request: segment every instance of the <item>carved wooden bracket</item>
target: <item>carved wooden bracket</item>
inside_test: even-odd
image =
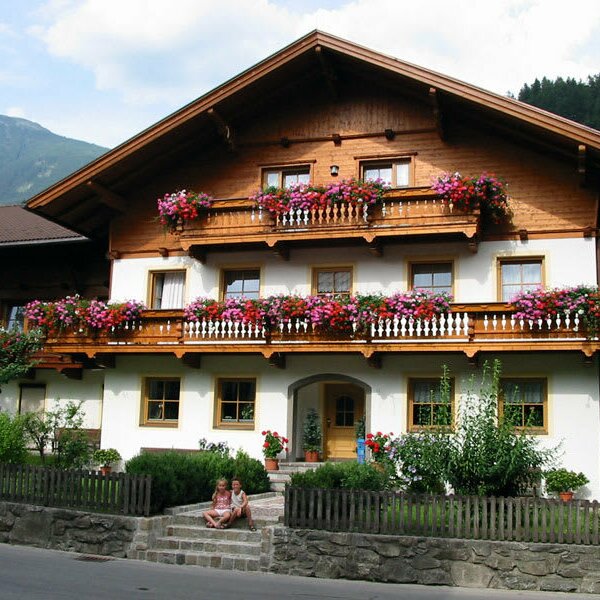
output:
[[[366,358],[368,366],[375,369],[381,369],[383,364],[383,358],[381,353],[375,353],[372,354]]]
[[[101,353],[95,354],[94,360],[97,366],[101,368],[110,369],[114,369],[116,366],[116,356],[113,354]]]
[[[166,258],[169,256],[169,252],[168,248],[164,247],[159,247],[158,250],[159,255],[164,258]]]
[[[193,369],[201,369],[201,363],[202,355],[199,353],[192,353],[188,352],[181,356],[181,362],[186,366]]]
[[[206,249],[196,246],[191,246],[188,250],[188,256],[198,261],[202,264],[206,264]]]
[[[578,162],[577,171],[579,179],[579,183],[580,187],[586,187],[586,178],[587,174],[586,169],[586,154],[587,150],[585,145],[582,144],[578,146]]]
[[[279,369],[286,369],[286,358],[284,354],[278,353],[272,353],[267,359],[269,365]]]
[[[279,258],[284,261],[289,261],[290,256],[290,252],[289,247],[281,243],[276,243],[272,248],[274,254]]]

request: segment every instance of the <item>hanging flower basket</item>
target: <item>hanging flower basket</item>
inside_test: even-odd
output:
[[[452,174],[445,173],[433,179],[432,188],[446,205],[453,211],[471,212],[479,207],[483,219],[490,223],[497,224],[509,220],[512,214],[509,205],[509,197],[507,191],[507,184],[500,178],[493,174],[484,173],[477,177],[463,177],[458,171]]]
[[[211,207],[214,199],[210,196],[204,193],[198,193],[191,191],[182,190],[172,193],[168,193],[157,200],[159,217],[159,221],[168,231],[173,232],[177,231],[181,224],[187,221],[198,219],[200,215]]]

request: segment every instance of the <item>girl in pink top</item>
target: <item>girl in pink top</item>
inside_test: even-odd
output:
[[[203,516],[207,523],[207,527],[211,527],[219,529],[224,529],[231,516],[231,491],[228,490],[228,483],[226,479],[219,479],[216,484],[216,487],[212,497],[212,509],[204,512]],[[219,519],[218,521],[214,519]]]

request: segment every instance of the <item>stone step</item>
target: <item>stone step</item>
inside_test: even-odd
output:
[[[260,555],[261,545],[260,537],[257,541],[252,542],[210,538],[206,539],[191,538],[169,537],[156,538],[156,542],[152,549],[157,550],[165,549],[198,552],[204,552],[222,555],[249,556],[256,556]]]
[[[216,530],[212,528],[207,528],[203,525],[172,525],[167,527],[166,535],[172,537],[190,539],[201,539],[210,540],[217,539],[244,542],[251,542],[260,541],[261,537],[260,531],[252,532],[247,529],[236,529],[234,528],[222,530]]]
[[[279,523],[283,514],[283,510],[274,510],[271,514],[257,515],[253,515],[254,522],[256,527],[259,528]],[[189,515],[179,515],[174,518],[173,525],[182,526],[187,526],[206,527],[206,523],[200,515],[187,514]],[[234,531],[248,531],[248,524],[247,519],[243,518],[244,519],[237,520],[229,530]]]
[[[216,555],[211,552],[201,552],[177,550],[159,549],[152,549],[138,552],[138,558],[152,562],[180,565],[193,565],[231,570],[248,571],[258,571],[260,567],[260,558],[258,555],[253,557],[248,556],[228,555]]]
[[[282,481],[272,481],[271,484],[271,489],[274,491],[279,492],[283,492],[285,489],[285,484],[288,482]]]

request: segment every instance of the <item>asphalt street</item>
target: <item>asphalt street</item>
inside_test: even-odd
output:
[[[296,600],[420,600],[463,599],[508,600],[518,598],[524,600],[548,600],[574,598],[566,594],[535,592],[523,592],[373,583],[338,580],[326,580],[258,573],[243,573],[188,566],[175,566],[120,559],[102,560],[81,560],[81,555],[50,550],[0,544],[0,600],[139,600],[281,600],[285,598]],[[600,595],[585,595],[585,600],[599,600]]]

